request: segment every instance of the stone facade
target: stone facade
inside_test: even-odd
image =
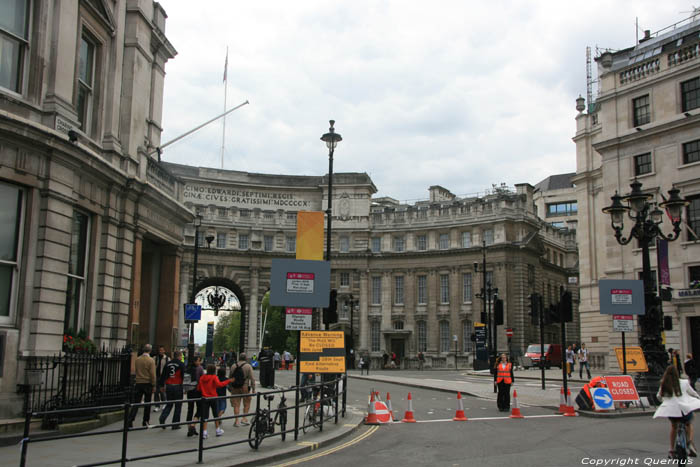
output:
[[[673,299],[663,304],[664,315],[673,317],[673,330],[664,332],[666,347],[680,348],[683,354],[700,352],[700,294],[687,293],[692,274],[700,274],[700,246],[696,229],[694,235],[688,228],[688,222],[697,224],[700,217],[700,163],[697,158],[700,132],[700,103],[697,96],[700,83],[700,21],[687,23],[646,38],[636,45],[617,52],[605,52],[598,58],[599,94],[595,102],[579,106],[576,136],[577,171],[574,180],[578,201],[581,306],[581,337],[595,356],[602,357],[606,368],[618,369],[612,347],[621,346],[621,334],[612,332],[611,317],[599,314],[598,279],[639,279],[642,267],[641,250],[635,241],[623,247],[615,241],[609,215],[601,213],[602,208],[611,204],[611,197],[617,190],[622,196],[630,192],[629,184],[636,178],[643,183],[643,190],[651,194],[655,202],[661,202],[669,189],[676,188],[694,203],[684,212],[682,237],[669,244],[669,261]],[[670,223],[665,215],[662,228],[666,234],[671,232]],[[627,336],[627,345],[637,345],[637,335]],[[651,254],[652,269],[657,270],[655,246]],[[626,221],[625,232],[629,232],[631,221]]]

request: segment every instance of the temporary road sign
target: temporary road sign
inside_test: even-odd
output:
[[[634,372],[648,372],[648,366],[641,347],[637,346],[627,346],[625,351],[626,355],[626,361],[627,371]],[[622,347],[615,347],[614,349],[616,354],[620,370],[624,369],[622,353]]]
[[[634,319],[633,315],[613,315],[613,331],[618,332],[634,332]]]
[[[299,369],[301,373],[344,373],[346,369],[345,367],[346,355],[344,337],[344,332],[340,331],[301,331],[301,336],[299,362]]]
[[[608,410],[612,408],[614,401],[611,395],[609,390],[606,388],[593,388],[591,390],[594,403],[597,408],[601,410]]]
[[[375,411],[377,419],[381,423],[387,423],[391,422],[391,415],[385,403],[381,401],[375,401]]]
[[[617,376],[607,376],[604,378],[608,389],[614,401],[618,402],[627,401],[639,401],[639,396],[631,376],[627,375],[619,375]]]

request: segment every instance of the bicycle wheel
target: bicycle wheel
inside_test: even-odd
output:
[[[262,411],[262,413],[257,413],[256,416],[251,424],[249,431],[249,439],[248,437],[249,444],[253,449],[257,449],[262,442],[267,431],[267,416],[266,411]]]
[[[686,460],[688,456],[687,447],[687,443],[685,427],[681,424],[679,424],[676,437],[674,458],[681,461]]]
[[[280,432],[282,441],[285,441],[286,437],[286,433],[285,433],[287,421],[287,412],[285,407],[283,407],[276,413],[274,423],[280,426]]]
[[[319,425],[319,421],[317,405],[318,401],[307,406],[305,412],[303,426],[303,432],[305,433],[311,430]]]

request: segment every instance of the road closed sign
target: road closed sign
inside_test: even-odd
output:
[[[345,349],[344,334],[342,331],[301,331],[300,351],[299,360],[299,369],[301,373],[344,373],[346,357]]]
[[[639,401],[639,396],[631,376],[627,375],[620,375],[618,376],[607,376],[604,378],[608,389],[613,400],[618,402]]]

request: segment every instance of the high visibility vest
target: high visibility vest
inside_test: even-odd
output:
[[[601,387],[605,387],[605,384],[603,383],[604,379],[605,378],[597,376],[592,379],[588,383],[584,385],[583,389],[590,401],[593,401],[590,390],[592,388]]]
[[[497,368],[497,378],[496,382],[499,383],[503,381],[507,384],[512,384],[511,376],[511,372],[512,364],[510,363],[500,363]]]

